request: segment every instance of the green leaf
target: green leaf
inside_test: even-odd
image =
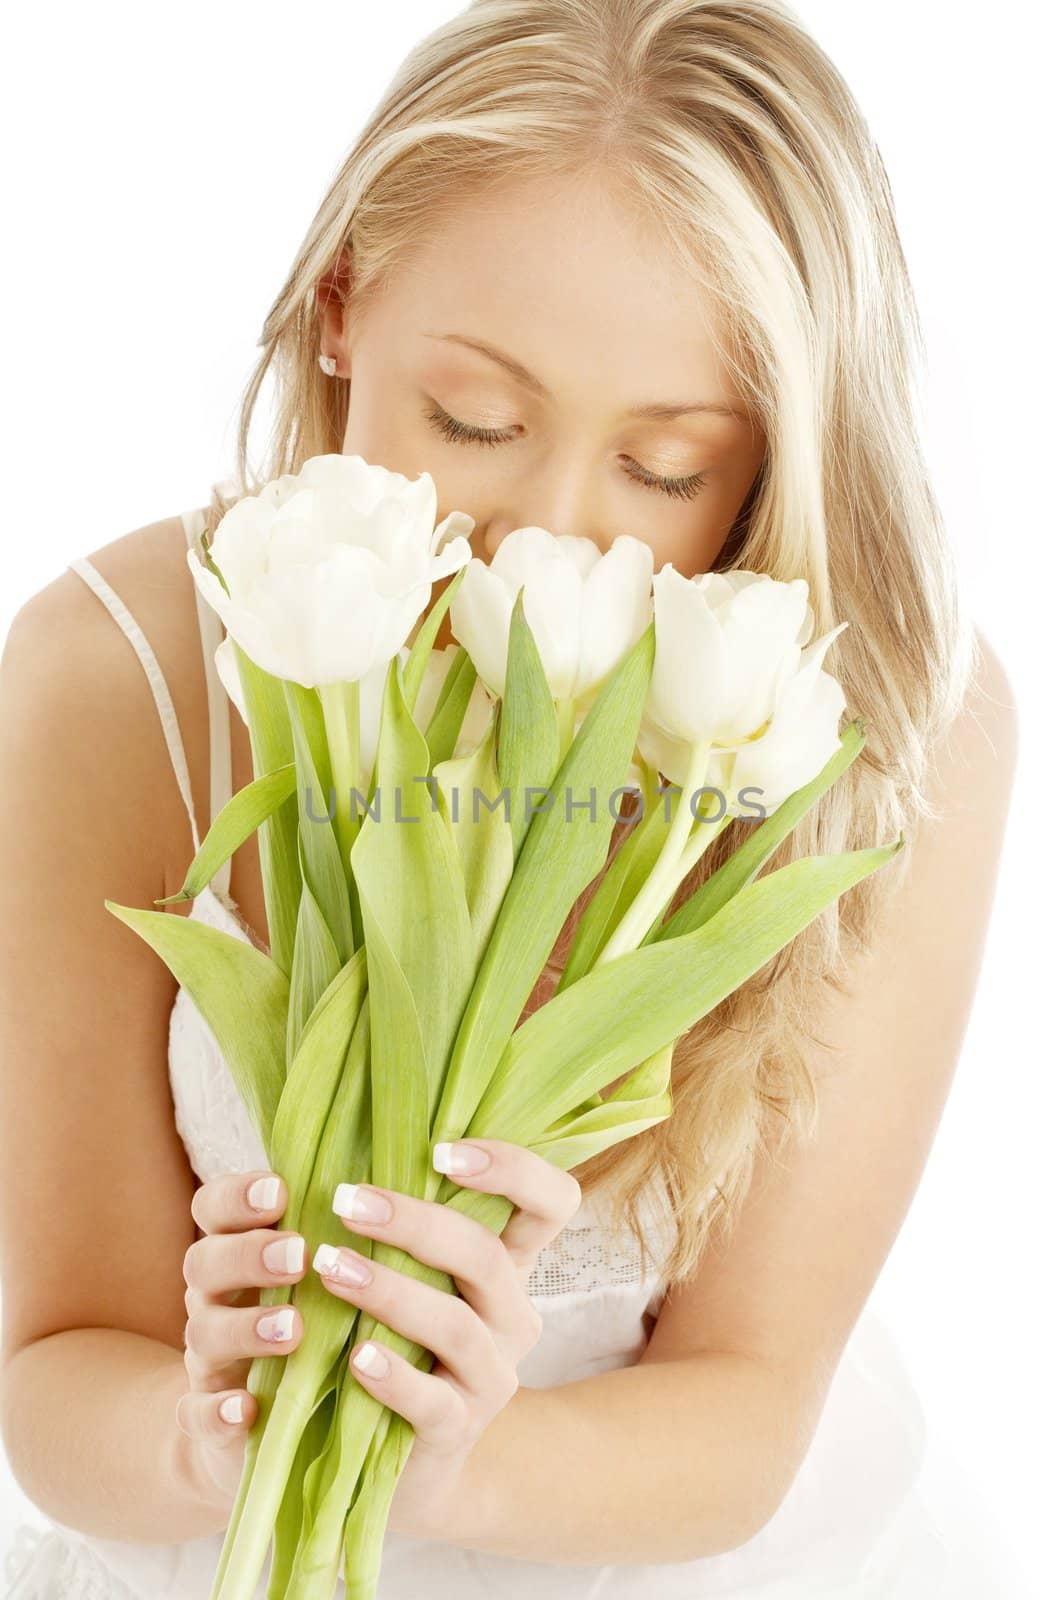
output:
[[[312,1171],[345,1070],[360,1071],[358,1059],[351,1056],[353,1035],[367,995],[367,963],[365,949],[361,947],[333,978],[308,1018],[279,1099],[274,1124],[274,1145],[288,1192],[287,1218],[290,1226],[299,1226]]]
[[[472,926],[475,963],[479,964],[500,905],[511,878],[513,864],[511,834],[507,821],[494,757],[496,713],[479,746],[467,756],[439,763],[435,770],[441,812],[450,825],[461,862]]]
[[[654,641],[652,624],[614,670],[582,724],[551,785],[552,804],[534,816],[496,920],[462,1021],[448,1073],[444,1099],[434,1123],[433,1140],[461,1139],[577,896],[600,871],[607,854],[614,824],[607,798],[624,784],[641,718],[653,661]],[[593,792],[596,802],[593,815],[585,806]]]
[[[456,573],[436,601],[419,630],[402,672],[402,689],[408,707],[413,711],[424,673],[446,611],[452,602],[466,570],[463,565]]]
[[[476,670],[466,650],[460,646],[453,656],[425,733],[429,754],[430,767],[434,770],[438,763],[453,756],[457,742],[477,680]]]
[[[487,1135],[525,1144],[588,1094],[679,1037],[757,971],[846,890],[891,859],[902,846],[901,838],[893,844],[836,855],[805,857],[743,887],[714,917],[691,933],[631,951],[599,967],[533,1013],[511,1038],[493,1079],[465,1133]]]
[[[666,1119],[672,1113],[671,1066],[675,1041],[672,1041],[634,1069],[616,1089],[596,1106],[582,1109],[552,1125],[541,1140],[533,1141],[529,1148],[542,1155],[554,1165],[570,1170],[610,1147]]]
[[[297,851],[298,807],[294,793],[265,819],[259,837],[259,852],[271,958],[286,976],[291,973],[301,885]],[[261,777],[294,761],[290,724],[282,681],[258,667],[233,639],[233,652],[238,668],[247,715],[255,778]]]
[[[323,916],[308,882],[303,880],[291,979],[286,1034],[286,1061],[289,1071],[302,1041],[306,1025],[319,1001],[343,966],[328,924]],[[301,840],[299,846],[301,858],[303,848]]]
[[[743,843],[659,928],[649,930],[644,943],[674,938],[688,933],[715,915],[746,884],[755,878],[764,864],[801,819],[858,755],[866,740],[865,724],[861,719],[853,719],[842,733],[840,747],[830,758],[817,776],[791,796],[770,816],[753,829]]]
[[[509,790],[514,861],[518,858],[532,818],[528,812],[538,801],[534,791],[546,790],[555,774],[559,757],[558,720],[553,700],[532,631],[524,617],[523,588],[519,591],[510,619],[506,674],[499,732],[498,770],[503,790]]]
[[[124,906],[105,899],[105,908],[134,931],[157,952],[181,986],[185,988],[214,1035],[271,1162],[273,1124],[285,1077],[285,1035],[289,988],[288,979],[267,955],[235,936],[183,915]]]
[[[371,904],[377,927],[410,987],[425,1047],[430,1100],[433,1104],[474,973],[473,938],[461,862],[448,822],[436,804],[428,770],[428,747],[406,704],[399,685],[397,658],[392,658],[383,697],[377,771],[381,800],[379,820],[365,816],[350,858],[361,904]]]
[[[318,693],[286,680],[284,687],[290,718],[298,786],[300,866],[318,908],[330,932],[340,965],[350,959],[355,947],[349,880],[345,871],[335,818],[339,806],[349,804],[349,797],[334,794],[334,807],[327,805],[325,790],[333,786],[323,711]]]
[[[649,875],[659,856],[669,830],[663,793],[654,795],[651,802],[645,805],[641,820],[631,823],[628,834],[580,919],[558,987],[564,989],[584,975],[592,966]]]
[[[219,812],[191,863],[180,891],[171,896],[155,900],[155,905],[165,905],[195,898],[208,884],[222,864],[295,792],[296,771],[294,762],[289,762],[273,771],[263,774],[232,796]]]
[[[372,1140],[373,1182],[406,1194],[426,1198],[429,1185],[429,1107],[425,1044],[411,987],[376,918],[372,899],[367,896],[363,901],[369,980],[372,1098]]]

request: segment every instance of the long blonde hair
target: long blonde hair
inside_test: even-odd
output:
[[[348,384],[320,372],[316,286],[346,260],[353,313],[386,283],[449,203],[522,175],[600,170],[675,248],[732,335],[735,375],[766,431],[766,457],[717,564],[808,580],[818,633],[847,618],[828,663],[869,732],[863,753],[777,851],[766,871],[801,856],[889,842],[932,811],[925,792],[927,754],[960,707],[976,651],[921,447],[913,382],[925,353],[887,181],[877,147],[843,79],[792,11],[775,0],[477,0],[412,49],[334,177],[263,325],[260,359],[243,394],[232,495],[214,494],[213,526],[231,501],[315,455],[343,448]],[[648,1249],[639,1195],[659,1195],[658,1225],[674,1240],[659,1266],[666,1281],[678,1284],[696,1265],[711,1229],[734,1218],[767,1133],[809,1135],[815,1127],[816,1089],[804,1048],[820,985],[838,986],[850,954],[868,947],[884,897],[898,888],[911,848],[852,890],[677,1043],[673,1060],[674,1115],[575,1169],[585,1193],[608,1197],[615,1221]],[[259,391],[268,372],[276,385],[272,427],[259,474],[250,476],[247,446]],[[745,832],[733,824],[712,846],[679,892],[682,900],[730,854]]]

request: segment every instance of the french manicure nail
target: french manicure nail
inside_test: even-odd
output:
[[[361,1347],[352,1358],[352,1364],[360,1371],[371,1377],[379,1378],[384,1376],[388,1371],[389,1363],[377,1347],[370,1343]]]
[[[247,1194],[248,1203],[252,1208],[265,1211],[275,1209],[278,1203],[280,1194],[280,1179],[275,1176],[257,1179],[250,1185]]]
[[[287,1275],[299,1272],[303,1269],[304,1249],[304,1240],[299,1234],[272,1240],[263,1250],[263,1260],[268,1269],[273,1272]]]
[[[239,1423],[242,1419],[242,1411],[243,1403],[240,1396],[233,1395],[225,1398],[219,1406],[219,1412],[222,1419],[228,1423]]]
[[[260,1337],[271,1342],[285,1342],[292,1337],[294,1327],[295,1313],[291,1306],[285,1306],[259,1320],[256,1325]]]
[[[437,1143],[433,1150],[433,1165],[436,1171],[446,1174],[474,1175],[485,1171],[490,1164],[491,1156],[480,1147],[459,1143]]]
[[[391,1201],[363,1185],[342,1183],[337,1186],[333,1200],[333,1210],[340,1216],[352,1221],[383,1223],[391,1219],[393,1212]]]
[[[357,1253],[343,1253],[331,1244],[321,1243],[318,1248],[313,1259],[313,1266],[319,1273],[343,1284],[356,1287],[366,1286],[372,1279],[372,1273]]]

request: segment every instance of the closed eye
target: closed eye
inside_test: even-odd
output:
[[[476,443],[492,446],[512,441],[520,431],[516,429],[481,429],[461,422],[447,414],[433,402],[424,412],[428,419],[445,437],[455,442]]]
[[[520,435],[520,428],[498,429],[482,429],[455,419],[432,401],[424,413],[427,419],[444,437],[453,442],[481,445],[491,447],[512,442]],[[627,464],[626,471],[637,483],[656,492],[677,498],[690,499],[696,496],[705,484],[704,474],[693,474],[686,477],[660,477],[650,473],[629,457],[621,457]]]

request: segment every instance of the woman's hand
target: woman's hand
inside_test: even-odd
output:
[[[252,1359],[261,1355],[291,1353],[304,1333],[301,1315],[293,1306],[265,1308],[258,1303],[261,1287],[297,1283],[306,1273],[306,1243],[297,1232],[278,1233],[273,1225],[283,1214],[288,1201],[285,1183],[276,1175],[268,1172],[225,1175],[204,1183],[193,1195],[191,1212],[204,1237],[191,1244],[184,1258],[186,1293],[185,1363],[190,1387],[177,1404],[177,1424],[196,1444],[197,1462],[226,1505],[234,1502],[242,1472],[248,1432],[258,1413],[257,1401],[244,1386]]]
[[[487,1154],[491,1162],[477,1174],[447,1171],[456,1183],[512,1199],[516,1208],[501,1234],[445,1205],[364,1184],[339,1184],[333,1206],[354,1234],[400,1247],[411,1256],[454,1277],[458,1295],[423,1284],[352,1249],[320,1245],[312,1261],[327,1289],[433,1353],[436,1362],[427,1373],[373,1342],[356,1345],[349,1362],[351,1373],[369,1392],[412,1423],[416,1436],[390,1508],[388,1528],[429,1538],[446,1523],[465,1462],[482,1432],[519,1389],[515,1368],[540,1337],[543,1322],[526,1293],[526,1283],[539,1253],[561,1230],[581,1205],[581,1187],[572,1175],[522,1147],[498,1140],[478,1139],[451,1145],[451,1151]],[[356,1212],[355,1201],[379,1198],[390,1201],[391,1216],[375,1222]],[[381,1372],[357,1364],[374,1354],[387,1365]],[[369,1282],[356,1283],[353,1272],[372,1273]]]

